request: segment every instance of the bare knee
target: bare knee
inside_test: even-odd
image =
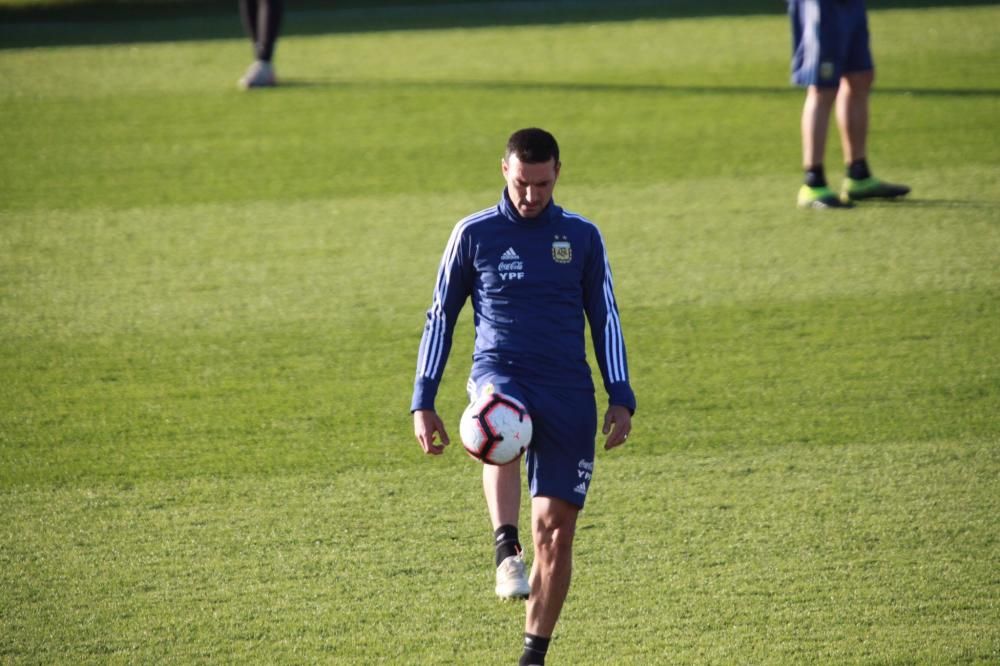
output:
[[[567,551],[571,548],[574,536],[575,530],[572,525],[563,525],[546,521],[537,521],[535,525],[535,536],[536,548],[540,550],[555,552],[555,553]]]
[[[540,512],[533,517],[533,535],[537,557],[551,561],[558,561],[569,557],[575,535],[576,517],[576,508],[572,510],[560,510]]]

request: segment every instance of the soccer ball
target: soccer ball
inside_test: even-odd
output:
[[[525,406],[519,401],[507,395],[495,392],[483,395],[468,406],[462,415],[459,428],[463,446],[470,455],[484,463],[495,465],[505,465],[518,459],[530,444],[532,433],[532,422]]]

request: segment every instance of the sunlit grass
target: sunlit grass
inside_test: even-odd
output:
[[[545,125],[561,139],[564,163],[557,200],[599,222],[608,242],[639,405],[630,446],[600,458],[577,542],[575,582],[552,648],[551,663],[991,663],[1000,658],[996,533],[1000,387],[1000,150],[997,145],[996,9],[982,7],[871,12],[882,92],[873,99],[872,162],[878,172],[915,188],[909,200],[827,215],[795,210],[800,93],[786,87],[788,26],[781,15],[290,35],[280,41],[279,72],[290,85],[250,96],[234,89],[249,52],[234,23],[232,39],[82,46],[52,44],[81,26],[37,26],[49,47],[0,49],[0,548],[0,662],[510,663],[516,656],[524,609],[492,598],[489,532],[476,464],[455,449],[434,461],[421,456],[407,415],[416,349],[438,259],[454,221],[500,196],[499,153],[511,129]],[[463,402],[472,332],[465,312],[437,406],[454,431]],[[106,32],[161,29],[125,22],[97,25]],[[335,21],[337,13],[292,14],[289,21]],[[827,172],[837,178],[835,138]]]

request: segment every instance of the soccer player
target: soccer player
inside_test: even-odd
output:
[[[239,81],[239,86],[245,89],[276,86],[277,81],[272,61],[275,45],[278,37],[284,10],[284,0],[239,0],[240,15],[245,29],[253,44],[256,59]]]
[[[511,395],[526,404],[533,421],[533,439],[524,457],[531,499],[531,523],[535,557],[529,582],[525,578],[517,532],[521,482],[520,465],[484,466],[482,483],[496,539],[497,595],[528,598],[521,664],[543,665],[548,645],[569,589],[576,522],[593,478],[597,420],[595,393],[585,349],[585,317],[588,322],[609,405],[603,419],[606,450],[624,444],[629,434],[636,401],[630,385],[624,341],[603,237],[592,221],[557,206],[551,198],[561,167],[556,139],[543,129],[529,128],[511,134],[500,166],[506,185],[498,204],[464,218],[454,227],[442,258],[421,341],[411,409],[415,434],[425,454],[441,455],[450,438],[435,409],[434,401],[450,349],[457,316],[469,297],[475,314],[475,344],[469,387],[470,398],[493,390]]]
[[[788,0],[793,40],[792,83],[807,88],[801,123],[804,182],[798,193],[798,206],[805,208],[849,208],[853,201],[871,198],[894,198],[908,194],[910,187],[882,182],[873,176],[868,165],[866,147],[869,119],[869,95],[874,78],[874,66],[869,45],[869,35],[864,0]],[[839,196],[828,187],[823,166],[829,120],[834,104],[847,172]]]

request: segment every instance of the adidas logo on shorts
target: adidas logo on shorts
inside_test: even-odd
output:
[[[574,488],[574,492],[585,495],[587,492],[587,487],[585,482],[582,482]]]

